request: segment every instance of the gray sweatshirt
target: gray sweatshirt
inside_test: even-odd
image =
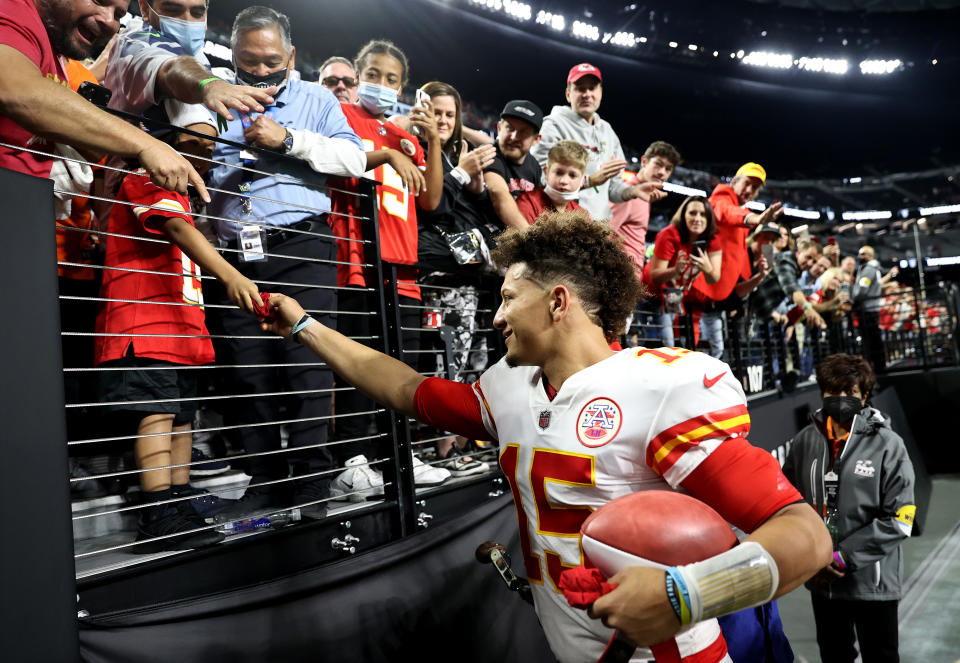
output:
[[[850,600],[899,600],[901,596],[902,561],[901,542],[911,533],[915,511],[914,490],[914,470],[902,439],[890,429],[888,419],[879,411],[867,406],[851,422],[851,431],[835,462],[831,462],[830,445],[824,434],[825,416],[820,410],[812,416],[813,422],[793,437],[783,469],[784,474],[818,513],[824,513],[825,496],[824,473],[831,468],[839,477],[839,539],[837,545],[848,561],[847,575],[828,584],[806,583],[809,590],[828,598]]]
[[[601,164],[615,158],[625,158],[619,139],[609,123],[596,114],[591,125],[568,106],[554,106],[551,112],[543,121],[540,142],[533,146],[530,152],[542,167],[546,167],[548,152],[560,140],[573,140],[583,145],[588,152],[589,158],[585,176],[596,172]],[[613,216],[608,202],[623,202],[622,193],[626,186],[619,174],[601,185],[582,189],[578,202],[590,215],[594,220],[608,220]]]

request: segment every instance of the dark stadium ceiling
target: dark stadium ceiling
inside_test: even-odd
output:
[[[326,0],[273,0],[269,5],[291,16],[298,69],[310,78],[321,61],[332,54],[351,58],[371,38],[390,38],[408,53],[414,87],[432,79],[453,83],[465,98],[489,109],[499,109],[509,98],[528,97],[546,110],[563,102],[565,75],[571,65],[588,59],[604,71],[604,96],[600,114],[614,125],[623,143],[641,151],[651,140],[662,139],[676,143],[690,165],[722,174],[751,159],[765,164],[775,179],[837,177],[921,170],[960,163],[960,8],[960,0],[773,0],[526,1],[531,17],[524,22],[509,16],[497,0]],[[769,51],[800,57],[842,58],[850,62],[846,76],[748,66],[736,52]],[[569,29],[575,20],[637,36],[632,48],[572,37]],[[252,3],[248,0],[212,0],[210,8],[210,27],[226,35],[235,13]],[[903,61],[899,69],[888,76],[863,76],[857,63],[872,58]],[[565,15],[566,31],[552,32],[535,20],[541,10]]]
[[[776,7],[784,7],[841,12],[911,12],[952,9],[960,6],[960,0],[748,0],[761,4],[772,5]]]

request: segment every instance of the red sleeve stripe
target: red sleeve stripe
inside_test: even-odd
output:
[[[479,396],[482,404],[495,431],[498,429],[491,409],[481,389],[479,381],[472,384],[473,388]]]
[[[721,436],[728,437],[735,433],[744,435],[750,430],[750,419],[746,406],[743,404],[697,416],[665,430],[652,440],[647,448],[647,464],[662,476],[689,449],[704,439]]]

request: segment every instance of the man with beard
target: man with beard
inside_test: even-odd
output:
[[[507,103],[501,114],[496,145],[496,155],[492,164],[484,169],[483,175],[493,208],[505,228],[526,228],[529,224],[514,202],[524,191],[532,191],[540,185],[541,167],[530,154],[531,149],[540,139],[539,133],[543,118],[542,111],[532,102],[525,100],[514,100]]]
[[[96,53],[117,31],[127,4],[126,0],[103,0],[99,4],[78,0],[1,0],[0,5],[0,141],[15,147],[0,147],[0,167],[39,177],[49,177],[52,157],[28,151],[54,152],[54,141],[68,144],[90,155],[105,153],[138,159],[158,186],[186,194],[188,184],[194,185],[205,200],[210,200],[201,178],[189,163],[166,145],[152,138],[139,129],[100,110],[69,89],[60,56],[83,59]]]

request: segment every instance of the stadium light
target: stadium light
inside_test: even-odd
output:
[[[637,40],[633,32],[627,32],[619,31],[614,34],[610,40],[610,44],[630,48],[636,47]]]
[[[642,36],[638,38],[639,43],[645,43],[649,40],[646,38],[648,37]]]
[[[843,75],[847,73],[849,66],[847,59],[835,59],[816,57],[800,57],[797,67],[805,71],[830,73],[839,75]]]
[[[805,231],[809,228],[808,224],[801,224],[791,229],[790,233],[798,235]]]
[[[784,215],[811,220],[816,220],[820,218],[822,214],[818,211],[810,210],[804,210],[784,207]]]
[[[537,13],[536,23],[546,25],[557,31],[563,31],[565,28],[566,20],[562,15],[541,10]]]
[[[892,218],[892,211],[881,211],[875,210],[873,211],[846,211],[842,213],[842,219],[848,221],[879,220]]]
[[[598,41],[600,38],[599,28],[594,25],[577,20],[575,20],[572,25],[571,33],[575,36],[593,41]]]
[[[742,59],[743,63],[748,65],[783,69],[790,69],[793,65],[793,56],[789,54],[785,54],[763,51],[752,51]]]
[[[920,208],[920,214],[924,216],[940,214],[960,212],[960,204],[956,204],[954,205],[948,205],[926,208]]]
[[[695,44],[688,44],[688,50],[692,51],[696,51],[698,50],[698,46]]]
[[[681,195],[706,197],[707,193],[705,190],[689,187],[682,185],[669,182],[663,182],[663,190]]]
[[[678,42],[674,41],[671,41],[667,43],[670,48],[677,48],[678,46]]]
[[[859,63],[861,73],[865,75],[883,75],[892,73],[901,68],[902,62],[898,59],[892,60],[864,60]]]

